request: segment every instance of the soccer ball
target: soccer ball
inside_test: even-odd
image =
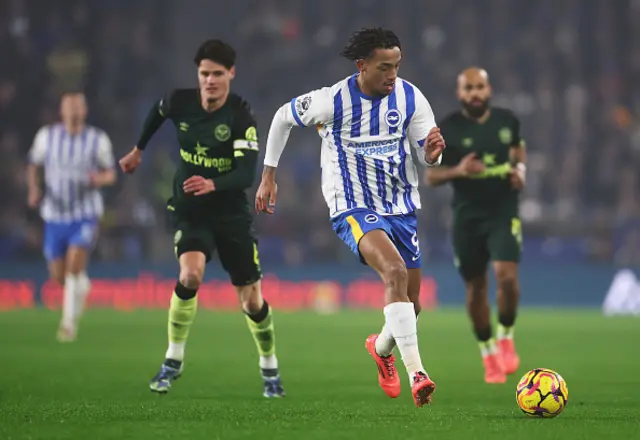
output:
[[[552,370],[543,368],[538,368],[528,372],[522,377],[517,386],[516,393],[516,401],[521,410],[527,415],[533,417],[553,418],[560,414],[564,409],[568,401],[568,389],[565,380],[556,372]]]

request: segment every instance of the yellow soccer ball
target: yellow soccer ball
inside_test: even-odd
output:
[[[542,368],[537,368],[528,372],[522,377],[517,386],[516,393],[516,400],[519,407],[525,414],[532,417],[551,418],[555,417],[561,413],[567,405],[568,399],[568,388],[566,383],[562,376],[553,370]]]

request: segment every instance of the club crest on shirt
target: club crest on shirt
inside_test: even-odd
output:
[[[498,134],[500,141],[504,144],[509,144],[512,142],[513,134],[512,136],[512,132],[508,127],[504,127],[499,130]]]
[[[306,113],[310,106],[312,99],[310,95],[307,95],[297,100],[296,99],[295,107],[297,114],[300,116],[304,115],[304,113]]]
[[[215,128],[214,133],[215,137],[218,141],[223,142],[227,141],[231,136],[231,131],[230,127],[225,124],[220,124]]]
[[[385,116],[385,120],[388,126],[391,127],[398,127],[402,122],[402,114],[396,109],[390,109],[386,112]]]

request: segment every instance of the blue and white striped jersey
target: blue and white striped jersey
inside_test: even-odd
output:
[[[74,221],[99,219],[104,211],[102,195],[99,190],[91,185],[89,176],[93,172],[102,169],[110,169],[114,167],[114,160],[111,141],[104,131],[91,126],[86,126],[81,133],[74,135],[69,134],[62,123],[42,127],[37,133],[29,154],[29,162],[44,168],[45,184],[45,194],[39,210],[44,221],[66,223]]]
[[[346,78],[331,87],[322,88],[292,99],[289,106],[290,116],[298,126],[317,126],[321,139],[322,191],[332,217],[355,208],[366,208],[383,215],[404,214],[414,212],[421,207],[418,189],[420,175],[411,154],[411,147],[419,150],[418,158],[424,162],[424,154],[421,149],[429,132],[436,124],[430,104],[417,87],[405,80],[398,78],[391,94],[383,97],[373,98],[363,95],[357,84],[357,74]]]

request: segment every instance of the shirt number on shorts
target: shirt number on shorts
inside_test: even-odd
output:
[[[412,235],[411,240],[412,245],[415,247],[415,256],[413,257],[413,261],[415,261],[419,258],[421,253],[420,251],[419,244],[419,240],[416,232]]]

